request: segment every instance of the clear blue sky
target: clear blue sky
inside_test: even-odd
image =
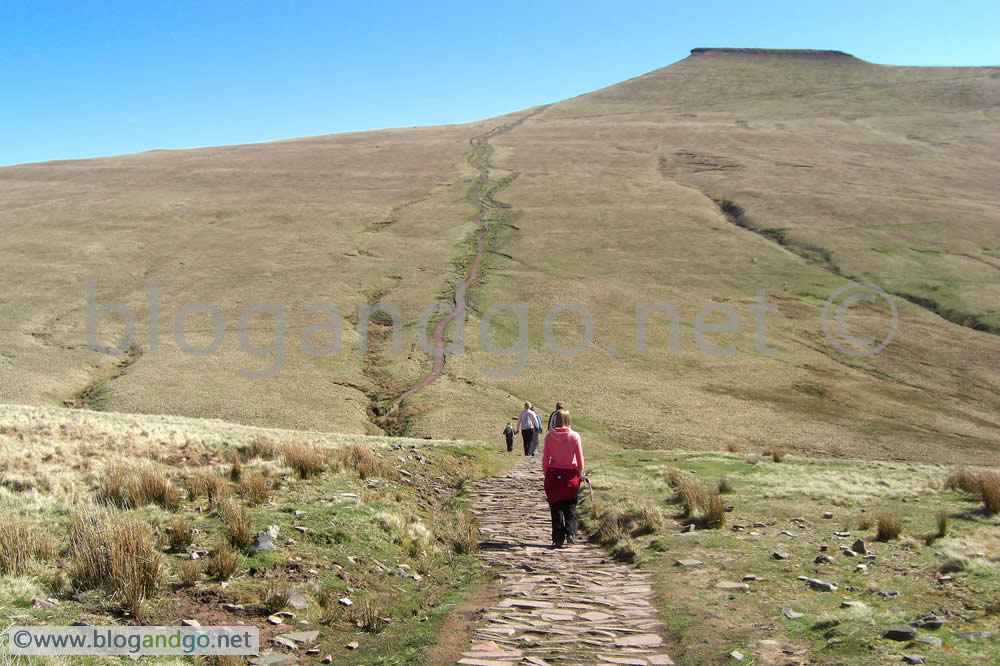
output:
[[[722,46],[839,49],[875,63],[914,65],[1000,65],[1000,2],[854,2],[729,2],[548,2],[475,2],[426,4],[348,2],[153,2],[120,0],[63,2],[0,0],[0,165],[171,148],[232,144],[373,128],[463,122],[559,100],[621,81],[682,59],[696,46]]]

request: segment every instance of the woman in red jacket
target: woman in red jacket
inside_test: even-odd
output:
[[[584,459],[580,437],[570,426],[571,422],[569,412],[562,408],[555,414],[554,427],[545,435],[542,457],[542,467],[545,477],[544,486],[552,520],[552,540],[554,547],[561,548],[564,542],[575,543],[577,524],[576,508],[580,477],[584,469]]]

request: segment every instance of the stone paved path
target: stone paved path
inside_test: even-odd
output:
[[[662,647],[662,622],[653,604],[648,574],[613,561],[597,545],[581,544],[551,549],[550,516],[543,489],[539,457],[522,457],[508,476],[488,478],[478,483],[473,494],[472,510],[480,521],[481,545],[480,558],[493,567],[501,568],[503,599],[484,615],[482,624],[475,629],[473,643],[458,663],[472,666],[498,666],[514,664],[623,664],[639,666],[674,664]]]

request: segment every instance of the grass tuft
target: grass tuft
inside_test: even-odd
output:
[[[178,516],[172,520],[168,526],[167,530],[169,537],[169,546],[172,551],[181,552],[185,550],[192,544],[194,534],[193,527],[185,518]]]
[[[286,587],[277,587],[273,586],[264,590],[261,600],[262,605],[269,615],[284,610],[288,605],[291,595],[290,589]]]
[[[978,495],[980,491],[980,478],[963,465],[952,469],[946,478],[944,484],[945,488],[951,490],[957,490],[974,495]]]
[[[155,595],[164,579],[161,555],[156,549],[148,526],[140,521],[109,512],[81,514],[74,517],[70,527],[70,548],[72,559],[70,573],[74,584],[85,589],[98,588],[106,589],[116,598],[120,599],[134,618],[140,618],[142,601]]]
[[[991,472],[982,474],[979,479],[980,495],[984,503],[984,509],[989,514],[995,514],[1000,513],[1000,473],[996,472]]]
[[[315,446],[303,441],[292,441],[284,444],[281,448],[281,456],[285,465],[293,469],[302,480],[318,476],[324,469],[322,452]]]
[[[154,504],[170,510],[176,510],[180,504],[180,493],[164,471],[150,467],[143,467],[136,471],[130,470],[123,465],[114,464],[107,468],[98,483],[96,500],[101,504],[123,509],[129,509]]]
[[[703,522],[705,527],[712,529],[721,529],[725,522],[725,506],[719,493],[715,492],[710,495]]]
[[[252,523],[250,514],[247,508],[230,499],[219,504],[217,510],[226,530],[230,544],[234,547],[242,550],[248,548],[252,539]]]
[[[227,543],[223,541],[215,550],[214,556],[209,560],[206,566],[206,573],[211,577],[219,581],[223,581],[227,580],[233,576],[239,568],[240,560],[239,554]]]
[[[370,449],[359,443],[355,443],[344,446],[340,446],[333,450],[331,466],[338,471],[355,471],[361,479],[376,477],[392,480],[398,478],[398,474],[394,468],[377,456]]]
[[[244,475],[238,484],[237,491],[240,496],[251,506],[258,506],[266,503],[269,501],[272,488],[272,482],[258,472],[253,472]]]
[[[877,518],[876,525],[876,541],[886,542],[898,538],[901,532],[901,520],[897,515],[886,512],[882,512]]]
[[[19,576],[24,574],[32,561],[48,559],[54,555],[55,549],[53,541],[48,535],[40,533],[35,527],[23,521],[6,519],[0,522],[0,575],[8,575]]]
[[[250,441],[247,451],[248,457],[264,460],[273,460],[278,458],[280,451],[277,443],[271,438],[263,435],[259,435]]]

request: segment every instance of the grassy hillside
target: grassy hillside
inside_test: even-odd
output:
[[[485,256],[468,296],[467,354],[448,354],[442,377],[403,403],[401,429],[414,437],[493,439],[522,401],[567,402],[589,440],[617,447],[698,449],[732,438],[756,448],[774,444],[795,452],[945,462],[1000,461],[1000,344],[997,337],[998,198],[991,176],[997,169],[1000,71],[995,68],[912,68],[875,65],[842,54],[708,51],[616,86],[538,109],[466,125],[357,133],[253,145],[0,168],[0,225],[9,241],[0,252],[0,274],[11,288],[0,303],[0,400],[32,404],[74,404],[96,409],[220,418],[249,425],[375,434],[385,425],[373,417],[430,371],[430,358],[416,343],[415,326],[422,307],[451,295],[475,252],[476,212],[469,193],[491,191]],[[852,278],[872,282],[897,295],[898,332],[883,352],[861,359],[837,351],[823,334],[823,302]],[[481,319],[490,304],[527,303],[525,369],[510,378],[491,378],[486,371],[512,368],[517,359],[487,352],[477,338]],[[95,303],[123,302],[135,316],[135,347],[111,358],[87,351],[86,281],[95,281]],[[546,310],[572,300],[594,314],[594,344],[573,359],[554,354],[543,336]],[[225,329],[217,350],[198,357],[181,352],[172,329],[184,304],[216,305]],[[369,353],[358,353],[358,306],[381,300],[398,305],[404,322],[402,353],[393,355],[387,330],[374,323]],[[706,334],[711,346],[736,345],[728,357],[713,357],[695,346],[696,313],[708,303],[730,304],[738,314],[739,332]],[[300,335],[321,346],[326,316],[306,309],[317,301],[336,304],[344,318],[341,353],[307,355]],[[637,354],[635,307],[667,301],[677,309],[677,351],[671,353],[665,314],[651,315],[645,355]],[[855,336],[886,336],[891,321],[883,304],[851,308],[845,323]],[[245,344],[239,343],[240,314],[253,303],[283,304],[286,341],[278,346],[273,314],[249,314]],[[470,140],[517,118],[524,122],[489,139],[488,171],[480,188]],[[212,346],[214,321],[203,311],[184,319],[184,340],[193,347]],[[778,310],[765,316],[768,356],[759,351],[752,305],[761,289]],[[570,348],[583,338],[581,319],[567,312],[553,322],[554,338]],[[501,313],[488,328],[498,345],[514,343],[520,328],[512,313]],[[124,327],[112,314],[103,314],[97,326],[100,344],[117,345]],[[274,376],[256,379],[240,373],[281,366]],[[157,309],[158,346],[151,343],[150,311]]]
[[[320,631],[308,648],[321,650],[311,664],[328,654],[355,664],[415,663],[437,639],[441,624],[460,601],[485,580],[473,553],[478,535],[463,507],[462,490],[467,480],[502,470],[509,462],[495,448],[472,442],[411,440],[261,429],[217,421],[3,405],[0,412],[0,610],[11,623],[61,625],[82,621],[92,625],[125,624],[177,625],[188,619],[205,625],[258,625],[262,651],[274,651],[273,637],[298,631]],[[254,552],[255,534],[276,527],[270,550]],[[124,663],[126,658],[68,657],[63,663]],[[0,645],[0,663],[10,663],[6,633]]]

